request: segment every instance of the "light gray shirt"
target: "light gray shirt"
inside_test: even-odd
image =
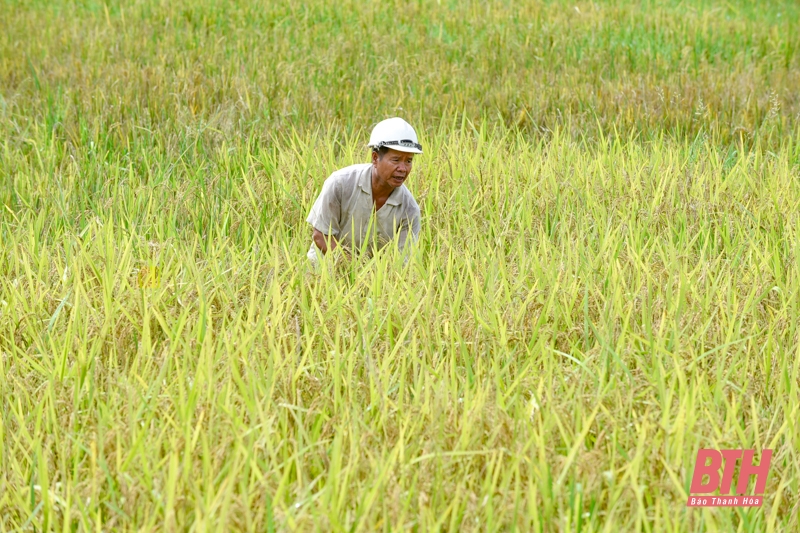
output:
[[[374,247],[380,248],[393,239],[398,233],[398,245],[403,251],[406,247],[410,231],[413,242],[418,239],[420,228],[420,209],[410,191],[403,185],[395,189],[388,197],[385,204],[375,213],[374,209],[371,180],[372,172],[372,163],[365,163],[350,166],[339,170],[330,175],[323,184],[322,190],[312,207],[306,221],[325,235],[335,236],[338,242],[353,249],[359,249],[363,246],[369,255]],[[313,241],[307,255],[314,264],[317,260],[317,248]]]

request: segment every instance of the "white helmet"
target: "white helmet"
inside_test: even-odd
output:
[[[373,128],[368,146],[374,148],[386,147],[398,151],[413,153],[422,153],[422,148],[418,141],[416,133],[412,126],[404,120],[398,117],[394,117],[380,122]]]

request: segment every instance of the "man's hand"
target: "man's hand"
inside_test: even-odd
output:
[[[330,251],[334,250],[338,245],[338,243],[334,237],[325,235],[320,231],[315,228],[313,232],[313,240],[317,247],[324,255],[328,252],[328,242],[330,242]]]

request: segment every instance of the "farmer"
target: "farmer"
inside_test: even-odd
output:
[[[414,155],[423,153],[415,131],[406,121],[400,118],[390,118],[377,124],[372,131],[368,147],[372,148],[371,163],[356,164],[339,170],[330,175],[323,184],[321,192],[310,211],[307,221],[313,228],[313,241],[307,255],[314,266],[318,265],[318,253],[324,254],[340,246],[348,254],[364,250],[370,256],[373,249],[382,247],[397,236],[399,249],[404,250],[418,239],[420,228],[420,208],[411,193],[404,184],[411,171]]]

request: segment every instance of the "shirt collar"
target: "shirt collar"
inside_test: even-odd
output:
[[[370,165],[365,173],[364,172],[359,181],[359,185],[362,191],[372,196],[371,180],[372,172],[372,166]],[[402,185],[391,192],[385,203],[394,206],[402,205],[403,193],[402,191],[403,185]]]

